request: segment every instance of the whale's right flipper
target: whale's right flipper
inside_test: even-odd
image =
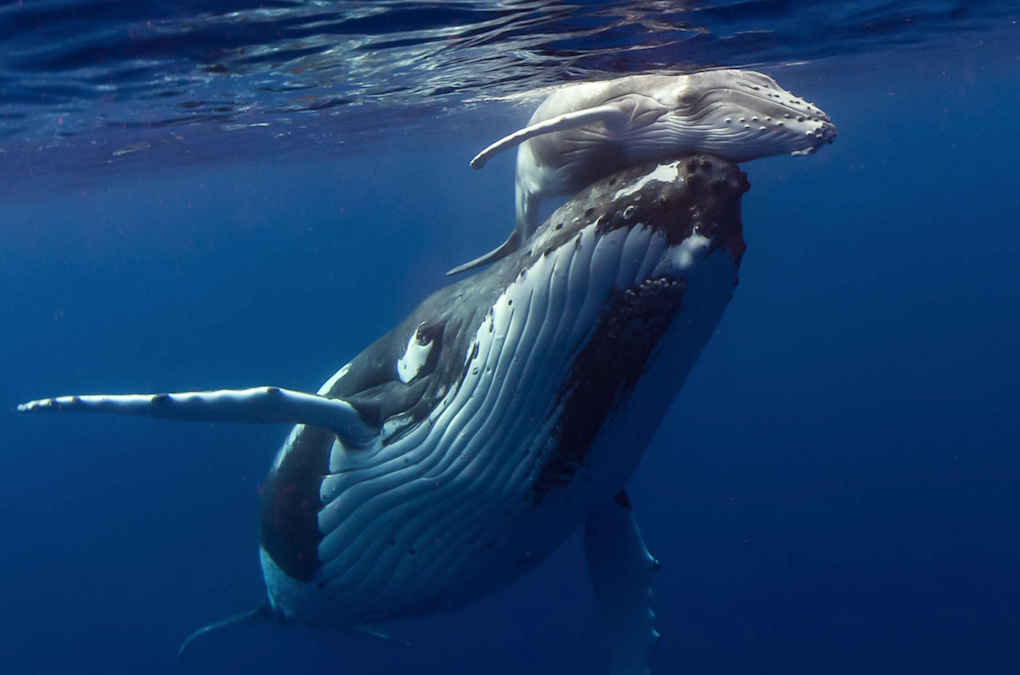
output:
[[[470,162],[470,166],[475,169],[480,169],[495,155],[537,136],[577,128],[602,121],[608,125],[623,125],[630,119],[630,112],[622,106],[610,104],[563,114],[547,119],[519,130],[495,142],[476,155]]]
[[[630,508],[630,503],[625,491],[620,491],[613,501],[588,519],[584,529],[584,547],[588,569],[605,635],[611,675],[648,675],[649,649],[658,642],[659,636],[653,626],[654,614],[651,609],[651,580],[658,563],[648,552]]]
[[[193,632],[187,636],[179,648],[177,656],[179,660],[191,644],[197,639],[210,633],[230,629],[264,625],[275,622],[275,616],[269,602],[264,602],[253,610],[226,618],[207,625]]]
[[[17,406],[19,412],[67,411],[94,412],[168,419],[219,422],[303,424],[331,429],[349,447],[363,446],[378,436],[378,430],[365,423],[356,409],[346,400],[267,386],[242,390],[224,390],[157,394],[64,396],[33,401]]]

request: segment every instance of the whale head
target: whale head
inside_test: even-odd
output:
[[[706,71],[675,77],[657,76],[663,80],[652,94],[651,108],[663,113],[646,126],[635,125],[635,139],[627,142],[637,153],[646,152],[657,157],[670,147],[709,153],[734,162],[741,162],[770,156],[787,154],[797,156],[812,154],[822,145],[831,144],[836,136],[836,129],[828,115],[814,105],[782,88],[769,76],[756,72],[730,69]],[[643,104],[637,101],[638,113]]]
[[[448,272],[454,274],[493,262],[515,250],[538,227],[538,210],[542,199],[572,194],[613,173],[646,161],[663,161],[693,153],[707,153],[735,163],[776,155],[808,155],[835,138],[837,132],[828,115],[817,107],[781,88],[772,78],[758,72],[727,69],[676,75],[646,74],[564,86],[553,92],[536,110],[527,126],[489,145],[471,160],[471,167],[480,169],[495,155],[517,145],[515,231],[500,247]]]

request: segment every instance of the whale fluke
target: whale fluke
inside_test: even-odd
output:
[[[185,638],[178,651],[177,656],[180,660],[188,647],[197,639],[210,633],[235,628],[249,627],[271,623],[274,619],[274,613],[268,601],[264,602],[256,608],[247,612],[225,618],[205,626],[191,633]]]
[[[301,424],[326,428],[336,433],[348,447],[364,446],[378,436],[378,431],[364,422],[355,408],[345,400],[268,386],[247,389],[151,394],[63,396],[32,401],[16,406],[19,412],[65,411],[90,412],[180,420],[219,422]]]
[[[257,607],[247,612],[235,615],[213,622],[194,631],[185,638],[178,650],[177,657],[179,661],[194,641],[211,633],[237,628],[243,628],[282,623],[274,612],[269,602],[264,602]],[[411,645],[405,640],[392,636],[380,628],[369,625],[340,629],[342,631],[380,640],[401,648],[409,649]]]

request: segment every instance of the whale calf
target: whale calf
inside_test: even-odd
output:
[[[447,272],[453,275],[494,261],[516,249],[536,229],[539,204],[545,198],[572,194],[596,180],[638,162],[665,159],[692,152],[705,152],[736,163],[777,155],[805,155],[834,140],[837,132],[829,117],[817,107],[781,88],[771,77],[752,71],[725,69],[678,75],[635,75],[604,81],[563,86],[548,97],[535,112],[526,127],[490,145],[471,161],[472,168],[481,169],[494,155],[518,145],[516,169],[516,222],[512,234],[499,248]]]
[[[22,412],[85,411],[186,420],[294,424],[265,480],[260,503],[259,548],[267,598],[254,609],[195,631],[181,647],[221,629],[266,622],[333,628],[384,637],[383,622],[450,611],[477,601],[528,573],[582,527],[588,570],[603,625],[611,672],[618,675],[648,672],[649,649],[656,643],[650,587],[656,563],[645,546],[624,488],[732,297],[744,248],[740,198],[750,188],[745,174],[729,161],[698,153],[668,162],[631,165],[585,188],[556,211],[523,246],[485,270],[433,293],[400,323],[336,372],[314,395],[268,386],[239,390],[131,395],[77,395],[37,400],[18,406]]]

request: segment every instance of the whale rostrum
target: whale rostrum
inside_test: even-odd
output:
[[[196,631],[183,645],[223,629],[266,622],[318,626],[388,638],[384,622],[449,611],[476,602],[527,573],[583,526],[587,564],[603,625],[611,673],[647,673],[649,648],[656,643],[650,583],[657,564],[644,544],[624,488],[730,300],[744,248],[739,202],[750,185],[734,164],[710,155],[694,154],[666,161],[630,165],[578,191],[517,249],[487,269],[432,293],[403,321],[346,364],[313,395],[274,387],[151,395],[64,396],[23,404],[22,412],[89,411],[173,419],[294,425],[268,473],[260,503],[259,547],[268,604]]]

